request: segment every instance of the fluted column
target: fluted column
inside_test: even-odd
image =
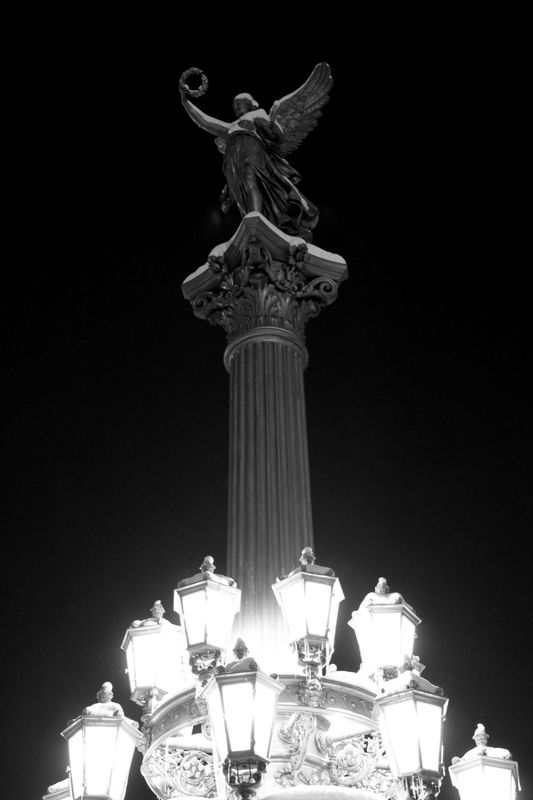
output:
[[[284,641],[282,618],[271,588],[276,578],[296,567],[303,546],[313,546],[313,537],[303,374],[308,359],[303,334],[306,322],[336,298],[338,283],[348,275],[343,259],[283,234],[257,212],[245,216],[233,239],[211,251],[208,262],[183,283],[183,294],[191,301],[195,315],[224,327],[229,341],[223,358],[230,375],[230,411],[228,549],[227,570],[242,591],[241,606],[234,632],[243,638],[262,667],[268,670],[294,669],[294,659],[287,659],[280,643]]]
[[[226,350],[225,362],[230,374],[229,504],[228,513],[228,572],[236,577],[244,595],[237,625],[239,633],[249,645],[250,649],[264,663],[276,650],[283,639],[281,615],[271,588],[277,577],[287,574],[297,564],[303,545],[313,545],[313,535],[303,373],[307,360],[307,353],[301,339],[284,330],[263,327],[255,329],[231,342]]]

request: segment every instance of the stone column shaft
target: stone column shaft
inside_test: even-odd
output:
[[[302,548],[307,545],[313,546],[313,537],[303,371],[307,360],[304,345],[293,334],[273,328],[259,328],[228,347],[226,361],[230,374],[229,510],[228,519],[228,571],[236,580],[242,592],[242,602],[236,628],[253,653],[261,652],[261,662],[275,654],[284,636],[281,614],[271,588],[277,577],[285,575],[297,565]]]

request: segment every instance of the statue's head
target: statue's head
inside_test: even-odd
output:
[[[233,110],[236,116],[239,117],[245,113],[257,109],[259,105],[249,93],[241,93],[236,95],[233,101]]]

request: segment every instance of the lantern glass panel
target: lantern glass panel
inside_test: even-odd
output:
[[[336,580],[333,588],[333,592],[330,612],[329,627],[329,638],[333,644],[336,629],[339,606],[340,602],[345,598],[339,581]]]
[[[200,589],[202,590],[185,593],[180,596],[182,606],[185,628],[189,646],[201,644],[205,643],[206,607],[206,592],[204,588]]]
[[[370,632],[371,640],[371,653],[370,662],[377,666],[397,665],[400,661],[401,655],[399,651],[400,643],[400,636],[401,616],[395,611],[391,613],[387,611],[386,613],[382,613],[370,614],[371,618]]]
[[[225,587],[219,587],[216,585],[208,585],[205,610],[206,618],[206,627],[207,643],[217,648],[223,650],[227,649],[228,641],[233,625],[234,618],[236,611],[236,599],[234,594],[227,591]]]
[[[255,711],[255,753],[260,757],[268,760],[275,711],[277,694],[271,688],[266,686],[258,679],[256,686]]]
[[[503,769],[488,764],[485,768],[484,784],[482,792],[482,796],[488,800],[515,800],[516,796],[515,787],[515,783],[512,771],[507,768]]]
[[[382,707],[381,711],[385,722],[387,746],[387,753],[390,759],[392,771],[398,775],[414,774],[421,769],[418,745],[418,729],[416,708],[414,700],[407,699],[401,702],[393,703]]]
[[[457,779],[457,786],[461,800],[477,800],[484,795],[484,783],[483,770],[482,766],[477,766],[462,773]]]
[[[157,673],[157,687],[169,693],[177,691],[184,685],[186,677],[184,654],[186,650],[183,633],[181,629],[170,625],[164,627],[160,634],[158,666]]]
[[[74,797],[75,798],[81,797],[83,790],[83,741],[82,726],[68,739],[69,760]]]
[[[141,684],[137,680],[137,675],[134,645],[134,640],[130,637],[126,650],[127,669],[131,692],[134,691],[136,686]]]
[[[400,654],[402,658],[405,654],[411,659],[413,655],[416,625],[413,620],[409,619],[405,614],[402,614],[401,635],[401,650]]]
[[[249,681],[236,683],[228,683],[222,686],[223,705],[229,741],[229,750],[233,752],[249,751],[252,746],[252,740],[254,716],[254,684]]]
[[[219,687],[215,682],[211,687],[211,689],[206,695],[206,700],[208,705],[210,722],[213,729],[213,734],[212,739],[216,746],[220,760],[224,761],[228,753],[226,730],[224,715]]]
[[[439,773],[441,758],[442,710],[440,705],[417,701],[418,735],[423,769]]]
[[[282,608],[288,630],[289,638],[291,642],[297,641],[302,638],[307,634],[306,625],[306,613],[303,581],[299,578],[294,583],[286,585],[280,590],[278,596],[281,600]]]
[[[108,796],[111,774],[115,753],[115,745],[117,737],[117,731],[116,726],[111,727],[96,725],[84,724],[85,740],[85,794],[90,795],[99,795]]]
[[[130,766],[133,754],[134,742],[124,729],[119,728],[117,732],[117,738],[113,761],[113,769],[110,787],[110,800],[122,800],[124,795],[128,778]]]
[[[327,635],[329,626],[331,595],[331,585],[327,583],[317,582],[313,580],[305,580],[306,588],[305,598],[307,621],[307,631],[309,635],[323,637]]]
[[[507,764],[497,765],[483,763],[481,758],[466,768],[452,774],[452,779],[460,794],[460,800],[477,800],[481,798],[485,800],[516,800],[516,784],[512,769]]]

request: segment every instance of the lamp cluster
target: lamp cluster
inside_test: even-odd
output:
[[[142,720],[146,725],[163,700],[196,682],[196,702],[204,709],[216,763],[234,797],[252,798],[269,762],[278,698],[285,688],[279,677],[262,672],[240,638],[233,647],[234,660],[226,660],[235,619],[240,606],[240,591],[232,579],[215,573],[213,558],[206,556],[198,574],[179,583],[175,591],[175,608],[182,624],[176,626],[164,619],[164,608],[159,600],[153,604],[151,617],[133,622],[126,632],[122,645],[126,655],[132,700],[143,708]],[[367,594],[349,623],[356,635],[362,659],[360,674],[375,688],[374,712],[392,776],[396,800],[429,800],[438,796],[444,772],[442,761],[443,726],[448,702],[440,689],[421,676],[424,667],[413,653],[416,628],[421,621],[399,593],[391,593],[384,578],[380,578],[374,591]],[[51,786],[45,798],[77,800],[123,800],[134,747],[144,738],[136,722],[125,718],[121,706],[112,701],[112,684],[103,683],[96,701],[63,731],[69,750],[69,781]],[[305,547],[298,567],[272,587],[285,621],[288,641],[303,672],[305,703],[312,709],[331,659],[339,604],[344,596],[333,570],[317,565],[312,549]],[[488,735],[480,724],[474,735],[476,746],[460,759],[454,758],[448,773],[462,800],[515,800],[519,787],[518,767],[506,749],[487,747]]]

